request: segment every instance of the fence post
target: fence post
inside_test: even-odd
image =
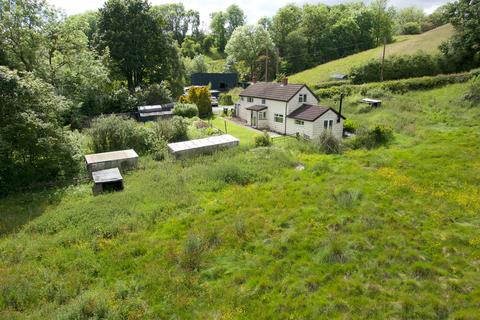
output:
[[[227,134],[228,133],[227,128],[227,122],[224,118],[225,133]]]

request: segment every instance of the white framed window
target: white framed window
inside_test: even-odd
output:
[[[259,113],[259,120],[266,120],[267,118],[267,116],[266,111],[262,111],[260,112]]]
[[[299,97],[299,102],[307,102],[307,94],[300,94]]]
[[[261,104],[265,105],[266,103],[266,99],[262,99],[261,102]]]
[[[324,129],[330,129],[330,131],[333,127],[333,120],[324,120]]]
[[[303,126],[304,125],[304,121],[302,120],[295,120],[295,124],[298,125],[302,125]]]
[[[244,101],[244,97],[242,95],[241,100],[242,101]]]
[[[284,119],[284,116],[281,114],[275,114],[274,117],[274,121],[278,123],[283,123]]]
[[[247,102],[254,102],[254,98],[252,97],[247,97]]]

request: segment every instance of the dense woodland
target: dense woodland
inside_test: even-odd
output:
[[[451,21],[457,30],[457,35],[442,46],[443,64],[435,72],[442,72],[445,64],[453,71],[469,69],[479,65],[479,5],[463,0],[445,5],[428,17],[415,7],[399,10],[389,6],[387,0],[377,0],[368,5],[357,3],[329,6],[322,4],[288,5],[282,8],[271,18],[264,17],[255,25],[246,25],[246,15],[239,6],[233,5],[222,11],[211,13],[210,30],[202,30],[199,13],[185,8],[183,4],[170,4],[155,6],[144,0],[109,0],[97,11],[71,16],[67,16],[42,0],[17,1],[13,0],[0,0],[0,158],[0,189],[4,191],[22,186],[58,180],[68,180],[77,175],[80,157],[78,135],[74,129],[81,129],[90,118],[103,114],[131,112],[139,105],[164,103],[174,101],[181,95],[190,73],[211,70],[207,60],[217,59],[223,63],[222,71],[237,71],[243,80],[250,80],[255,74],[260,80],[268,73],[269,80],[331,60],[380,45],[385,41],[393,41],[394,35],[422,32]],[[363,68],[366,82],[371,80],[365,72],[378,69],[377,65]],[[417,65],[425,60],[416,59]]]

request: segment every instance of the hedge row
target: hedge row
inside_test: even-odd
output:
[[[341,94],[348,95],[357,94],[366,95],[372,90],[376,90],[380,89],[386,91],[398,94],[402,94],[409,91],[424,90],[435,88],[450,84],[467,82],[474,77],[480,75],[480,69],[476,69],[469,72],[446,75],[441,75],[429,77],[411,78],[410,79],[396,80],[358,85],[346,85],[317,90],[316,93],[320,98],[332,98]]]
[[[344,85],[348,85],[352,83],[350,80],[333,80],[331,81],[320,82],[314,86],[314,89],[326,89],[332,87]]]
[[[441,74],[448,74],[465,71],[465,69],[457,69],[444,57],[440,55],[432,55],[421,52],[413,55],[395,55],[385,59],[383,77],[384,80],[396,80],[427,76],[433,76]],[[378,59],[373,59],[360,66],[353,67],[350,72],[350,76],[353,84],[361,84],[379,81],[382,66],[382,62]]]

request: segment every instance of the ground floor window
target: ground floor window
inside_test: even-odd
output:
[[[326,129],[330,129],[330,131],[333,127],[333,120],[325,120],[324,123],[324,128]]]
[[[304,125],[304,121],[300,120],[295,120],[295,124],[298,125],[302,125],[303,126]]]
[[[284,116],[281,114],[275,114],[274,117],[274,121],[278,123],[283,123],[284,119]]]
[[[266,120],[267,118],[266,111],[261,111],[263,112],[259,112],[259,120]]]

